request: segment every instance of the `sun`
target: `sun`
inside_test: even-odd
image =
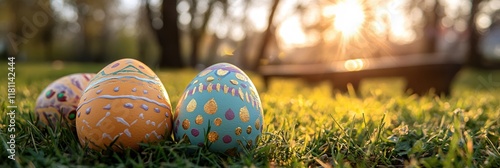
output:
[[[365,21],[365,13],[362,4],[357,0],[343,0],[332,6],[324,7],[323,15],[328,16],[333,16],[334,20],[333,25],[335,29],[339,31],[345,36],[349,37],[354,35],[358,33],[362,26]]]

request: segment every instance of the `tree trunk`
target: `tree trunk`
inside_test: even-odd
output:
[[[149,3],[149,0],[145,0],[146,2],[146,8],[148,19],[149,24],[154,33],[159,45],[160,49],[160,59],[159,63],[160,67],[180,68],[184,66],[180,52],[180,33],[178,27],[178,21],[177,23],[178,14],[176,9],[177,5],[177,0],[164,0],[162,3],[161,10],[163,25],[160,29],[155,29],[152,24],[152,20],[153,20]]]
[[[470,17],[468,21],[469,31],[469,51],[467,57],[468,55],[468,64],[474,67],[481,67],[482,65],[482,57],[480,53],[479,52],[479,45],[478,47],[480,37],[479,33],[475,24],[475,19],[479,10],[479,5],[482,0],[472,0],[471,10],[470,15]]]
[[[163,68],[163,67],[176,68],[180,68],[184,67],[184,65],[180,52],[180,47],[178,41],[178,33],[176,36],[173,32],[168,33],[168,32],[164,34],[166,38],[162,38],[159,40],[161,49],[160,52],[160,62],[159,66]],[[177,36],[177,38],[173,37]]]
[[[248,34],[247,34],[247,38],[246,36],[240,43],[240,55],[237,56],[240,57],[238,62],[239,66],[243,69],[248,69],[249,67],[248,63],[248,59],[251,58],[250,53],[250,47],[249,47],[251,43],[251,39],[252,38],[248,37]],[[247,30],[247,33],[249,32]]]
[[[105,13],[106,14],[104,19],[105,20],[101,21],[101,28],[99,38],[99,44],[100,44],[96,55],[95,62],[105,62],[108,55],[107,52],[108,50],[111,32],[110,28],[108,23],[110,22],[110,15],[108,11],[108,7],[104,7],[103,10]]]
[[[437,44],[437,38],[439,30],[439,24],[441,16],[441,6],[438,0],[436,0],[432,10],[431,12],[425,12],[429,14],[427,14],[427,22],[425,26],[425,31],[426,47],[425,49],[427,53],[432,53],[436,52]]]
[[[189,66],[194,68],[198,62],[199,53],[201,40],[201,35],[198,34],[201,34],[195,31],[197,30],[195,30],[191,32],[191,51],[190,55]],[[203,30],[198,30],[201,31]]]
[[[215,1],[216,0],[210,0],[208,6],[208,8],[203,17],[203,21],[201,27],[197,30],[193,25],[193,20],[191,23],[191,43],[192,43],[191,47],[190,64],[188,64],[192,67],[195,67],[198,62],[200,55],[200,51],[201,51],[200,47],[203,41],[202,40],[204,37],[206,33],[206,29],[208,25],[208,22],[210,18],[213,8]],[[190,8],[190,12],[193,18],[196,12],[197,1],[193,1],[192,7]]]
[[[22,3],[21,1],[7,1],[7,3],[11,6],[9,6],[14,15],[14,19],[11,19],[11,23],[9,26],[10,32],[15,32],[12,34],[8,34],[16,37],[14,38],[16,39],[11,39],[11,37],[8,37],[9,43],[9,47],[7,52],[7,56],[10,57],[18,57],[21,49],[22,45],[23,44],[27,43],[28,40],[26,38],[25,39],[21,28],[23,24],[21,19],[23,14]],[[13,41],[10,40],[15,40]]]
[[[143,62],[147,64],[145,65],[152,66],[147,63],[146,55],[147,55],[148,42],[145,29],[149,29],[149,26],[144,26],[151,23],[147,21],[149,19],[147,13],[146,8],[149,8],[145,2],[146,1],[141,1],[141,6],[139,10],[139,16],[136,25],[136,29],[138,30],[137,41],[136,40],[138,47],[138,59]]]
[[[251,31],[249,28],[249,26],[244,26],[245,36],[245,37],[241,42],[240,40],[239,45],[240,50],[239,54],[235,56],[238,58],[237,63],[238,65],[239,63],[240,68],[244,69],[248,69],[249,67],[248,63],[248,59],[251,58],[250,53],[249,54],[250,49],[251,39],[249,34]],[[244,4],[244,13],[247,14],[249,10],[249,8],[251,1],[246,1],[248,2]],[[241,24],[246,25],[248,25],[248,17],[244,17],[242,21],[241,20]]]
[[[164,40],[160,40],[162,49],[161,54],[160,63],[160,67],[183,67],[183,64],[180,52],[180,33],[178,27],[178,15],[176,7],[177,7],[177,0],[164,0],[162,4],[163,27],[162,27],[160,32],[163,32],[158,35],[159,39],[160,38]]]
[[[219,56],[217,52],[218,48],[222,41],[223,40],[219,39],[215,34],[213,36],[212,34],[211,41],[208,43],[210,44],[208,48],[207,54],[208,54],[206,59],[205,62],[207,65],[208,66],[212,65],[212,64],[216,63],[216,57],[218,57]]]
[[[270,14],[268,18],[268,24],[263,36],[263,38],[258,49],[257,50],[257,58],[255,59],[253,64],[251,68],[252,70],[256,70],[259,66],[260,65],[260,61],[263,59],[266,52],[269,41],[271,37],[271,33],[272,25],[274,18],[275,13],[280,0],[274,0],[273,3]]]
[[[44,55],[47,60],[51,61],[55,59],[53,53],[52,47],[53,41],[53,30],[55,26],[55,22],[53,17],[53,11],[50,5],[48,5],[46,10],[45,10],[41,7],[38,8],[38,10],[44,10],[44,12],[46,12],[49,17],[48,18],[47,24],[41,28],[41,39],[42,45],[44,49]],[[46,0],[41,3],[46,4],[50,3],[49,0]]]
[[[81,40],[77,41],[79,44],[79,49],[78,53],[76,53],[78,56],[77,61],[87,62],[92,60],[91,59],[93,58],[90,45],[91,38],[87,28],[88,24],[87,25],[88,14],[83,10],[81,6],[78,6],[77,9],[78,19],[78,23],[80,26],[80,32]],[[77,0],[76,3],[79,4],[86,4],[85,0]]]

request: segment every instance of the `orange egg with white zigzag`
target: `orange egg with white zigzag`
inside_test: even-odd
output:
[[[76,127],[79,140],[82,146],[87,146],[92,149],[97,150],[102,150],[110,147],[116,151],[126,148],[139,149],[139,143],[157,142],[170,135],[172,126],[171,104],[167,93],[161,81],[151,69],[141,62],[133,59],[121,59],[110,64],[100,71],[89,84],[84,92],[77,108]]]

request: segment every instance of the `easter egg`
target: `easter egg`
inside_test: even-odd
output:
[[[61,118],[62,125],[66,127],[66,124],[74,129],[76,116],[76,109],[81,97],[84,90],[87,86],[89,82],[94,76],[96,74],[88,73],[76,73],[78,74],[73,74],[62,77],[56,80],[47,86],[38,97],[36,103],[35,112],[37,120],[38,120],[37,125],[40,127],[49,126],[53,129]]]
[[[248,76],[240,68],[228,63],[221,63],[210,66],[202,71],[191,81],[181,97],[176,108],[174,123],[174,133],[176,141],[181,141],[188,142],[195,145],[208,147],[210,151],[235,155],[240,152],[245,148],[251,148],[255,147],[262,132],[263,128],[263,111],[259,95],[254,85]]]
[[[133,59],[121,59],[110,64],[103,68],[90,82],[83,94],[77,109],[76,128],[80,144],[99,151],[110,147],[115,151],[120,151],[125,148],[129,148],[139,150],[139,143],[152,143],[160,141],[171,134],[172,123],[171,104],[167,93],[162,83],[155,73],[147,66],[141,62]]]

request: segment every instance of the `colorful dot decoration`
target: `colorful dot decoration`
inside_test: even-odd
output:
[[[220,63],[207,68],[199,73],[190,83],[179,100],[176,110],[174,129],[174,133],[176,140],[183,140],[199,146],[209,146],[209,150],[233,155],[243,150],[243,148],[251,148],[255,146],[262,132],[263,127],[262,123],[263,117],[262,109],[260,99],[254,85],[245,73],[233,65],[225,63]]]
[[[83,92],[92,78],[96,75],[95,74],[87,73],[79,73],[75,74],[71,74],[60,78],[56,80],[46,87],[39,95],[36,102],[35,113],[36,118],[39,122],[37,123],[39,127],[49,126],[51,127],[55,127],[58,121],[62,118],[62,122],[67,122],[67,124],[61,124],[64,125],[69,125],[75,131],[77,131],[73,128],[75,125],[75,120],[77,116],[76,109],[81,98]]]

